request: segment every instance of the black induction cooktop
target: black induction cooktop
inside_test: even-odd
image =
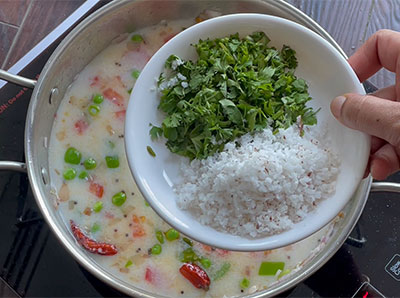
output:
[[[100,281],[76,262],[66,251],[50,231],[37,206],[30,187],[27,175],[22,173],[0,171],[0,297],[79,297],[124,296],[122,294]],[[400,199],[397,194],[383,193],[370,194],[365,210],[351,235],[335,255],[318,271],[306,280],[279,296],[286,297],[393,297],[400,296],[400,240],[397,236],[400,232]],[[26,114],[32,91],[12,84],[6,84],[0,91],[0,160],[24,161],[24,128]],[[31,78],[38,76],[43,66],[62,38],[57,40],[21,71],[21,75]],[[400,182],[400,173],[390,177],[387,181]],[[372,91],[374,86],[366,85],[367,91]],[[103,2],[92,9],[100,7]]]

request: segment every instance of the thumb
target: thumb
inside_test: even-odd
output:
[[[331,112],[340,122],[346,126],[386,140],[389,143],[397,147],[400,145],[400,103],[398,102],[384,99],[370,95],[363,95],[351,93],[347,93],[334,99],[331,103]]]

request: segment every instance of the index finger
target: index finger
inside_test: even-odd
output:
[[[348,59],[348,61],[356,73],[360,81],[363,82],[383,67],[392,72],[396,73],[397,96],[400,96],[400,32],[389,30],[381,30],[375,33]]]

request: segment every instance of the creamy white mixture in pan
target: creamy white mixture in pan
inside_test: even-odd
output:
[[[187,239],[162,221],[148,205],[138,190],[129,170],[124,150],[124,120],[131,89],[145,64],[161,45],[196,20],[189,20],[181,22],[164,23],[135,32],[120,38],[99,54],[78,76],[67,92],[55,118],[50,144],[51,182],[58,192],[59,208],[78,241],[83,247],[93,252],[93,257],[107,270],[136,287],[167,296],[216,297],[242,295],[265,289],[300,267],[303,262],[326,242],[332,229],[332,224],[309,238],[293,245],[272,251],[250,253],[232,252],[213,248]],[[195,264],[190,268],[181,268],[186,264]]]

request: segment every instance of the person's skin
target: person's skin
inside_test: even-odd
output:
[[[362,131],[372,136],[370,157],[368,166],[366,170],[366,175],[370,172],[374,179],[382,180],[391,174],[399,170],[400,162],[400,32],[388,30],[380,30],[371,36],[348,60],[361,82],[365,81],[383,67],[388,70],[396,74],[395,84],[379,90],[373,94],[365,95],[350,93],[345,94],[334,99],[331,104],[331,112],[341,123],[351,128]]]

